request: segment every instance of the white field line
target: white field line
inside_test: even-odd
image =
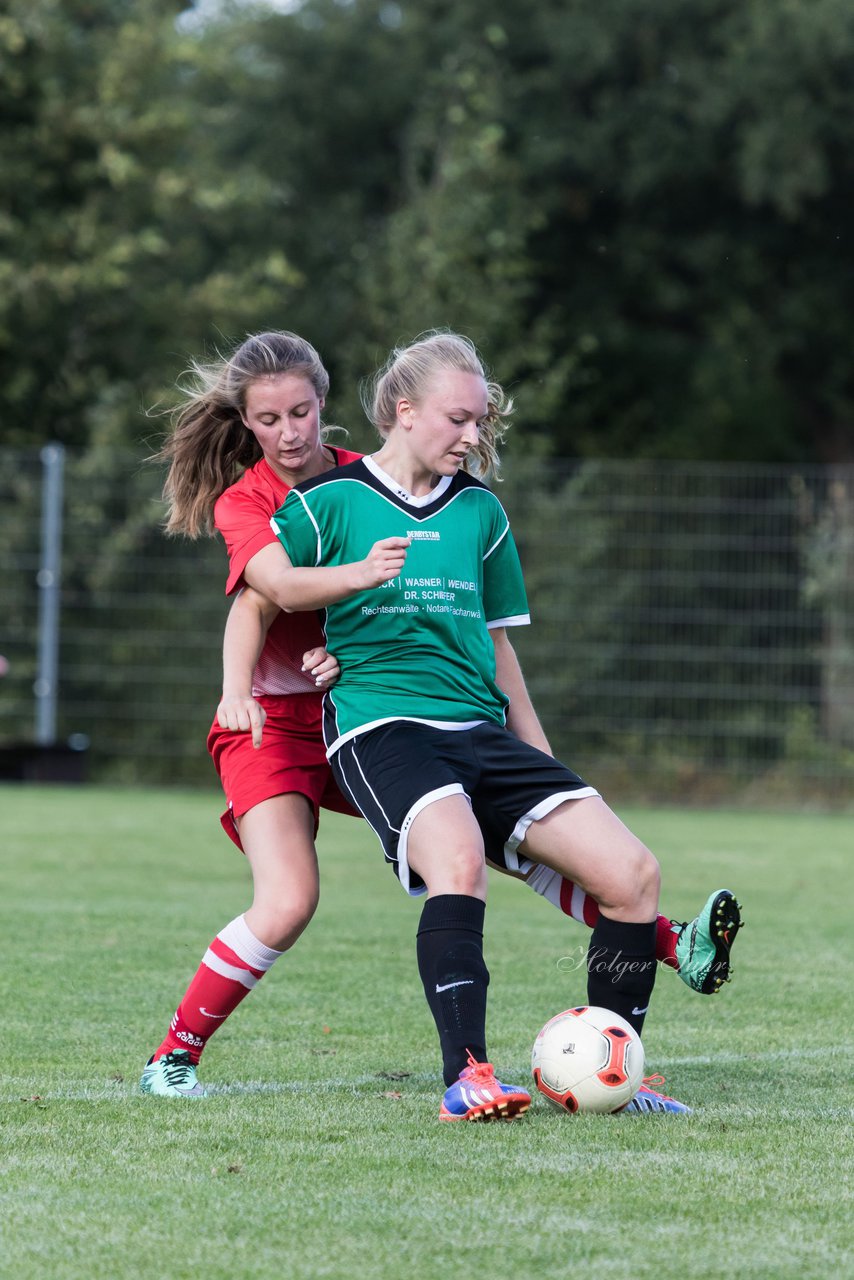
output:
[[[412,1073],[401,1079],[374,1074],[317,1081],[244,1081],[229,1083],[204,1082],[210,1097],[226,1097],[239,1095],[288,1094],[296,1095],[333,1093],[342,1090],[356,1091],[370,1088],[378,1092],[397,1090],[403,1091],[413,1084],[441,1088],[438,1073]],[[854,1053],[854,1045],[838,1044],[832,1047],[793,1048],[764,1053],[739,1054],[723,1052],[709,1055],[671,1056],[662,1057],[646,1065],[664,1071],[673,1066],[712,1066],[839,1059]],[[45,1103],[56,1101],[93,1101],[120,1100],[129,1096],[140,1096],[137,1079],[67,1090],[52,1089],[40,1092],[36,1081],[19,1078],[11,1080],[7,1078],[0,1096],[0,1103],[20,1102]]]
[[[412,1083],[429,1083],[439,1088],[439,1073],[419,1074],[412,1073],[402,1080],[376,1075],[371,1075],[319,1081],[244,1081],[220,1084],[203,1081],[209,1097],[255,1094],[331,1094],[342,1090],[359,1091],[371,1086],[378,1092],[395,1090]],[[118,1101],[136,1095],[142,1097],[136,1080],[117,1082],[105,1082],[100,1086],[89,1086],[79,1089],[46,1089],[39,1092],[34,1086],[35,1081],[19,1079],[15,1092],[8,1092],[9,1087],[16,1083],[7,1079],[3,1082],[6,1089],[0,1095],[0,1105],[12,1102],[46,1103],[58,1101]]]
[[[823,1047],[782,1049],[768,1052],[743,1053],[721,1052],[706,1055],[664,1056],[659,1060],[662,1066],[704,1066],[725,1064],[783,1062],[820,1059],[835,1060],[854,1052],[854,1044],[841,1043],[833,1047]]]

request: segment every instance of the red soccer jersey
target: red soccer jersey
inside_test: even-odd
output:
[[[255,553],[278,540],[270,525],[270,518],[283,503],[290,488],[262,458],[220,496],[215,505],[214,521],[225,541],[229,559],[229,572],[225,594],[232,594],[246,584],[242,574]],[[301,671],[303,653],[325,643],[317,612],[289,613],[279,612],[271,625],[253,677],[253,696],[318,692],[312,678]],[[332,448],[338,466],[357,460],[362,455],[344,449]]]

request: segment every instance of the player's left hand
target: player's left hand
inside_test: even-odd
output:
[[[309,674],[313,677],[318,688],[326,689],[332,686],[340,676],[340,666],[336,658],[321,646],[306,652],[303,656],[303,671]]]
[[[266,715],[264,708],[250,696],[224,695],[217,707],[217,722],[221,728],[237,732],[251,732],[253,747],[257,750],[261,745]]]

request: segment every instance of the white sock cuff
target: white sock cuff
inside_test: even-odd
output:
[[[283,953],[268,947],[257,938],[246,923],[243,915],[235,918],[219,932],[218,937],[252,968],[266,972]]]

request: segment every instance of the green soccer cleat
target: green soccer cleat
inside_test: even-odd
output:
[[[177,1050],[164,1055],[156,1061],[150,1060],[144,1068],[140,1082],[140,1088],[143,1093],[164,1097],[200,1098],[207,1096],[206,1089],[197,1081],[196,1068],[187,1050]]]
[[[693,921],[674,926],[678,933],[675,951],[679,976],[694,990],[703,994],[715,994],[725,982],[730,980],[731,971],[730,960],[731,949],[742,923],[739,904],[730,890],[719,890],[711,894],[700,914]]]

